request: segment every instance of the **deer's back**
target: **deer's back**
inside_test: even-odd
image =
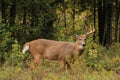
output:
[[[43,39],[37,39],[39,40],[35,40],[31,42],[30,43],[31,53],[35,54],[39,54],[38,53],[42,56],[49,59],[55,59],[55,60],[65,56],[68,55],[73,55],[75,51],[76,46],[73,44],[75,43],[69,42],[56,41]]]

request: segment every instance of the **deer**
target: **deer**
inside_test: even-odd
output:
[[[24,54],[27,52],[25,51],[29,51],[33,57],[34,58],[33,62],[34,60],[34,68],[32,69],[37,70],[38,68],[38,67],[42,60],[46,59],[50,61],[55,61],[59,62],[60,65],[62,70],[71,69],[71,67],[69,63],[66,59],[66,56],[69,56],[71,59],[72,60],[76,54],[78,55],[82,55],[83,51],[84,52],[86,44],[86,40],[88,36],[89,35],[95,32],[95,29],[90,27],[92,29],[90,30],[85,34],[81,35],[75,35],[76,41],[74,42],[70,42],[60,41],[52,40],[44,39],[42,38],[38,39],[28,42],[25,43],[23,47],[22,52]]]

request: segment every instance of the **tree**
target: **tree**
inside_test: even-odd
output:
[[[96,30],[96,0],[94,0],[93,9],[94,21],[94,27]],[[94,33],[93,35],[93,39],[95,42],[95,37],[96,37]]]
[[[106,26],[105,30],[106,28],[105,33],[105,46],[110,46],[112,42],[112,0],[108,0],[110,1],[106,1],[105,5],[107,6],[105,8],[106,12],[105,17],[106,15],[105,20],[105,28]]]
[[[9,24],[11,26],[13,26],[15,24],[16,12],[16,0],[11,0],[10,9]]]
[[[1,7],[2,19],[2,23],[5,24],[6,24],[6,14],[7,2],[6,4],[4,0],[1,0]]]
[[[112,42],[112,0],[109,1],[103,0],[104,1],[100,0],[98,2],[98,21],[99,35],[99,40],[100,44],[102,44],[104,46],[110,46]]]
[[[102,7],[103,1],[102,0],[98,0],[98,30],[99,34],[98,32],[99,38],[99,43],[102,45],[104,45],[104,31],[105,17],[105,10],[104,9],[105,3]]]
[[[72,5],[73,3],[72,10],[72,18],[73,22],[72,20],[73,24],[72,27],[73,29],[73,33],[75,30],[75,8],[76,2],[75,1],[77,0],[72,0]]]
[[[66,7],[65,0],[63,0],[62,5],[63,3],[63,8],[64,20],[64,27],[66,28],[67,27],[66,24]]]
[[[118,40],[118,36],[119,26],[118,28],[119,24],[118,26],[119,22],[120,10],[120,1],[116,0],[115,1],[115,28],[114,41],[117,42]]]
[[[23,7],[23,25],[26,25],[26,20],[27,12],[26,7]]]

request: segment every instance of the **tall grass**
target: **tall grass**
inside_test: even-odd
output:
[[[36,71],[34,71],[29,68],[25,68],[24,65],[24,64],[28,65],[32,65],[31,60],[31,59],[33,59],[28,57],[32,57],[26,54],[26,55],[24,55],[22,54],[19,47],[18,43],[17,42],[13,45],[13,49],[11,53],[10,51],[11,56],[6,60],[5,64],[0,67],[0,80],[120,80],[120,48],[119,50],[120,44],[118,43],[117,43],[113,45],[108,49],[105,48],[95,43],[92,43],[92,42],[86,46],[86,49],[84,53],[79,57],[75,60],[74,64],[71,63],[71,65],[72,69],[67,71],[61,71],[60,66],[57,62],[52,62],[45,60],[41,63],[38,70]],[[25,59],[27,55],[27,59],[27,63],[24,63],[24,57]],[[90,46],[92,45],[93,47]]]

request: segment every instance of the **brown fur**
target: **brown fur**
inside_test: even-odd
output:
[[[77,36],[77,41],[75,43],[71,42],[55,41],[54,40],[40,39],[34,40],[30,42],[25,43],[24,47],[27,46],[29,46],[29,50],[34,58],[34,69],[37,69],[39,65],[39,63],[40,63],[42,59],[46,59],[51,60],[59,61],[61,66],[64,71],[65,67],[66,65],[68,70],[69,68],[70,70],[70,66],[69,64],[65,58],[67,56],[72,57],[70,58],[74,58],[74,55],[77,54],[81,55],[83,53],[84,49],[85,48],[81,49],[79,48],[80,44],[82,47],[82,43],[81,39],[85,40],[86,39],[86,35],[82,35],[84,36]]]

